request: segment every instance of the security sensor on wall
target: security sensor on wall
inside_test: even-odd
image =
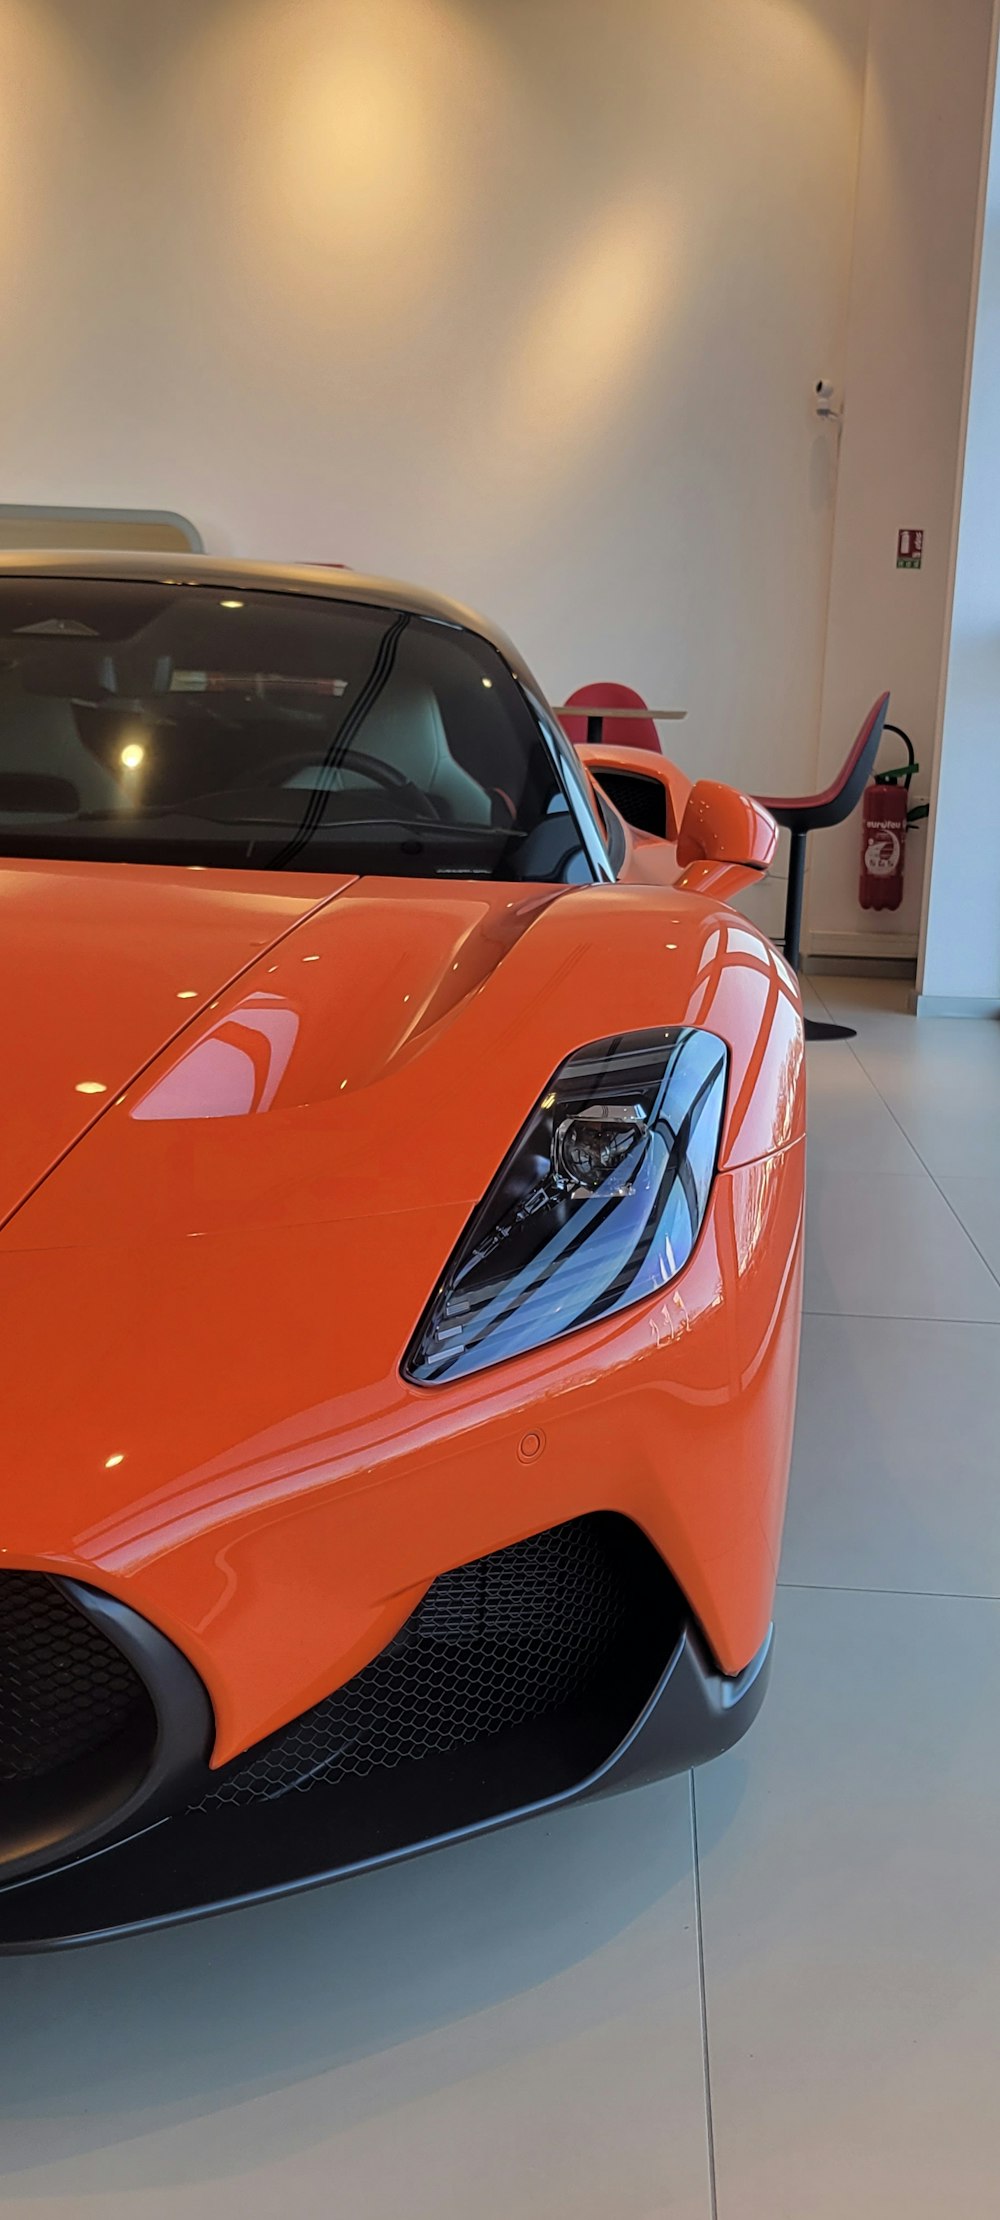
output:
[[[814,406],[817,417],[824,421],[841,422],[843,413],[841,398],[833,382],[819,377],[814,386]]]

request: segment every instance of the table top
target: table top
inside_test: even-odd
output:
[[[684,719],[688,712],[683,708],[674,708],[618,707],[610,704],[603,707],[598,705],[565,704],[554,708],[554,713],[561,718],[567,716],[585,719],[598,717],[610,719],[668,721]]]

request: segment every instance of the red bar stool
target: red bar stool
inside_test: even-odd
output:
[[[785,958],[796,973],[799,969],[807,836],[809,832],[842,822],[856,808],[871,774],[885,726],[890,697],[887,691],[873,704],[844,763],[827,790],[799,797],[756,797],[791,835],[783,941]],[[854,1038],[855,1028],[806,1019],[806,1039]]]

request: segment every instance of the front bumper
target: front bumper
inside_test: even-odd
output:
[[[162,1746],[151,1767],[152,1799],[135,1796],[100,1840],[91,1832],[62,1844],[55,1867],[21,1862],[0,1892],[0,1953],[59,1948],[174,1923],[293,1892],[454,1842],[548,1808],[650,1781],[722,1753],[747,1730],[763,1700],[770,1668],[771,1631],[745,1671],[730,1677],[718,1671],[681,1595],[656,1551],[627,1519],[602,1513],[575,1520],[441,1577],[387,1649],[342,1689],[232,1764],[210,1771],[204,1762],[205,1720],[192,1706],[189,1749],[173,1729],[171,1745],[179,1801],[165,1818]],[[131,1658],[145,1673],[150,1702],[163,1719],[169,1710],[156,1676],[175,1673],[166,1645],[143,1646],[126,1629]],[[122,1640],[121,1609],[103,1630],[117,1644]]]
[[[382,1652],[438,1574],[578,1515],[612,1509],[636,1522],[670,1567],[721,1670],[737,1675],[761,1646],[771,1618],[791,1439],[799,1326],[802,1147],[718,1175],[697,1252],[659,1300],[634,1307],[479,1376],[430,1390],[400,1379],[398,1318],[415,1319],[428,1295],[410,1213],[397,1222],[390,1274],[372,1259],[368,1221],[332,1229],[325,1224],[176,1244],[183,1265],[164,1247],[62,1248],[6,1257],[3,1566],[84,1582],[129,1606],[171,1640],[204,1684],[214,1719],[213,1764],[226,1764],[365,1667]],[[57,1395],[40,1395],[31,1371],[53,1315],[73,1318]],[[160,1338],[134,1330],[153,1285],[169,1327],[170,1375],[185,1391],[165,1395]],[[365,1357],[347,1363],[342,1346],[349,1312]]]

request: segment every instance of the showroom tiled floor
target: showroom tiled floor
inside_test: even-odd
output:
[[[810,1050],[811,1186],[801,1395],[771,1694],[749,1741],[697,1777],[596,1804],[293,1902],[81,1954],[0,1965],[0,2208],[5,2220],[226,2220],[592,2220],[988,2220],[1000,2212],[1000,1887],[1000,1025],[907,1019],[901,987],[820,980],[823,1004],[857,1016],[859,1040]]]

